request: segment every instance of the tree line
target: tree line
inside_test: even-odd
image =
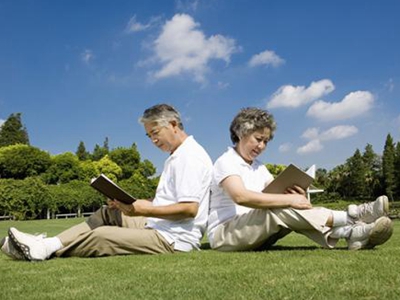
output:
[[[386,194],[392,202],[400,198],[400,142],[395,143],[389,133],[386,138],[384,149],[382,155],[375,153],[371,144],[367,144],[363,152],[357,149],[351,157],[347,159],[345,163],[337,166],[330,171],[320,168],[316,170],[316,177],[313,185],[324,190],[324,193],[314,195],[316,201],[320,201],[324,202],[333,201],[340,199],[347,200],[362,200],[366,201],[374,199],[380,195]],[[270,171],[275,175],[282,171],[285,166],[279,165],[267,165]]]
[[[26,128],[22,125],[21,114],[11,114],[0,129],[0,215],[11,215],[18,219],[30,219],[47,217],[60,212],[72,212],[93,211],[105,203],[105,198],[89,186],[90,180],[102,173],[120,185],[123,189],[139,198],[151,198],[154,194],[159,178],[154,176],[156,171],[154,165],[148,160],[142,160],[134,142],[131,147],[118,147],[114,149],[109,149],[107,137],[102,146],[96,144],[92,152],[87,151],[84,142],[80,142],[75,153],[68,152],[56,155],[51,155],[47,152],[30,145]]]
[[[9,116],[0,129],[0,215],[11,215],[18,219],[31,219],[48,217],[59,212],[72,212],[93,211],[105,203],[105,198],[89,186],[90,180],[102,173],[116,182],[123,188],[138,198],[151,198],[154,194],[159,178],[155,176],[156,170],[153,164],[148,160],[142,160],[134,142],[131,147],[118,147],[110,150],[107,137],[101,146],[96,144],[92,152],[87,151],[84,142],[80,142],[75,153],[68,152],[56,155],[51,155],[47,152],[30,145],[27,131],[21,120],[21,112]],[[395,143],[388,133],[382,155],[374,152],[372,145],[367,144],[363,151],[356,149],[355,153],[342,164],[329,171],[321,168],[317,169],[314,185],[319,188],[323,188],[325,192],[314,196],[313,201],[335,201],[339,199],[350,200],[371,200],[382,194],[386,194],[392,201],[400,197],[400,142]],[[266,164],[273,175],[279,174],[286,166]]]

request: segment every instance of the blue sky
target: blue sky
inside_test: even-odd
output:
[[[266,108],[274,114],[278,127],[274,139],[260,158],[265,162],[283,164],[295,163],[303,168],[315,163],[319,167],[330,169],[352,156],[357,148],[363,151],[368,142],[381,154],[388,132],[396,142],[400,140],[400,1],[272,1],[206,0],[66,1],[0,1],[0,124],[12,113],[21,112],[23,121],[28,130],[31,144],[53,154],[74,151],[82,140],[90,152],[108,136],[110,148],[130,146],[134,141],[143,157],[153,161],[159,172],[167,155],[161,152],[151,144],[137,120],[146,107],[165,101],[180,110],[188,133],[193,134],[215,160],[230,144],[228,127],[233,117],[243,107],[254,106]]]

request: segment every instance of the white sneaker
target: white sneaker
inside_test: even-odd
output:
[[[356,223],[353,227],[350,236],[347,240],[349,250],[371,249],[378,245],[382,244],[389,240],[393,232],[393,225],[391,220],[387,217],[381,217],[373,223],[368,224],[362,223]]]
[[[25,258],[23,254],[18,248],[14,247],[14,244],[13,244],[8,236],[5,236],[0,242],[1,251],[8,256],[13,259],[20,260],[25,260]],[[31,235],[34,238],[38,239],[42,239],[46,237],[46,233],[41,233],[43,234]]]
[[[1,249],[2,252],[13,259],[20,260],[25,260],[25,258],[22,253],[13,246],[13,244],[9,241],[9,237],[7,236],[0,241]]]
[[[12,227],[9,230],[9,240],[14,248],[18,250],[20,254],[22,254],[25,259],[31,261],[41,261],[49,258],[51,253],[47,253],[46,245],[44,244],[43,239],[45,237],[43,234],[38,236],[28,234],[18,231],[16,228]]]
[[[387,196],[379,196],[375,201],[358,205],[353,204],[348,206],[348,212],[349,216],[357,220],[367,223],[371,223],[379,218],[388,214],[389,210],[389,202]]]

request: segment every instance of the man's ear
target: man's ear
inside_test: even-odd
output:
[[[174,128],[178,125],[176,120],[171,120],[170,123]]]

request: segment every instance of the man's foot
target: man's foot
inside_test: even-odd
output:
[[[389,202],[387,196],[379,196],[375,201],[358,205],[353,204],[348,206],[348,215],[353,218],[357,221],[361,221],[367,223],[371,223],[379,218],[388,214],[389,210]]]
[[[20,260],[25,260],[25,258],[21,252],[13,246],[13,245],[10,241],[8,236],[6,236],[0,241],[1,251],[8,256],[13,259]]]
[[[13,259],[20,260],[25,260],[25,258],[23,254],[19,249],[19,248],[14,247],[14,245],[8,236],[5,236],[0,242],[0,247],[2,252]],[[31,236],[36,239],[42,239],[46,237],[46,233],[41,233],[43,234],[31,235]]]
[[[16,228],[12,227],[9,230],[9,240],[14,248],[18,250],[18,251],[26,260],[33,261],[41,261],[46,259],[50,256],[47,252],[46,246],[43,241],[44,235],[35,236],[18,231]]]
[[[387,217],[381,217],[373,223],[368,224],[362,223],[356,223],[353,227],[350,236],[347,240],[349,250],[371,249],[378,245],[382,244],[389,240],[393,232],[393,225],[391,220]]]

